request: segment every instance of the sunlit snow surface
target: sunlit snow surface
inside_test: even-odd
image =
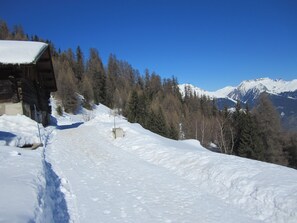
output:
[[[35,62],[35,61],[39,55],[47,46],[47,44],[45,43],[40,42],[22,41],[0,40],[0,63],[5,64],[29,64]]]
[[[56,127],[51,126],[41,131],[45,147],[32,151],[16,148],[17,142],[24,141],[31,141],[27,138],[30,134],[34,140],[38,140],[37,124],[23,116],[12,117],[4,116],[0,117],[0,178],[0,222],[194,222],[297,222],[297,171],[289,168],[211,152],[205,149],[196,140],[176,141],[163,138],[144,129],[139,124],[131,124],[121,117],[116,117],[116,125],[124,129],[126,137],[114,139],[111,133],[114,123],[114,118],[108,108],[100,105],[91,114],[83,110],[81,115],[66,115],[58,118]]]

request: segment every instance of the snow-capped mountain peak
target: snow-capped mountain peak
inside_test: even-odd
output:
[[[238,87],[239,90],[246,91],[246,92],[251,89],[257,89],[261,92],[266,91],[270,93],[278,94],[284,92],[288,92],[297,90],[297,80],[287,81],[281,79],[277,79],[273,80],[269,78],[262,78],[258,79],[246,81],[241,82],[241,83]]]
[[[234,99],[244,101],[248,98],[252,98],[254,99],[258,97],[261,93],[266,92],[272,94],[279,94],[285,92],[292,92],[297,90],[297,80],[287,81],[285,81],[281,79],[277,79],[273,80],[269,78],[258,78],[260,79],[249,80],[241,82],[240,85],[228,94],[229,97]]]
[[[272,94],[279,94],[285,92],[293,92],[297,90],[297,78],[291,81],[287,81],[280,79],[275,79],[275,80],[268,78],[258,78],[258,79],[242,81],[237,87],[228,86],[213,92],[207,91],[195,86],[188,84],[184,84],[180,85],[180,90],[183,96],[185,93],[186,86],[198,95],[204,95],[208,96],[212,98],[227,98],[225,97],[231,98],[234,100],[240,100],[248,94],[253,94],[254,99],[262,93],[265,92]]]
[[[183,84],[179,85],[180,91],[183,97],[186,95],[187,91],[190,91],[193,95],[194,93],[198,96],[204,96],[202,95],[208,96],[212,98],[214,95],[210,92],[204,90],[191,84],[190,84],[186,83],[188,84]]]

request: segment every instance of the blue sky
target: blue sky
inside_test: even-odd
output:
[[[0,9],[0,18],[6,21],[10,27],[20,23],[28,34],[36,34],[43,38],[52,40],[58,49],[76,48],[79,44],[87,56],[89,47],[97,48],[105,64],[110,53],[114,53],[119,59],[126,60],[143,74],[145,68],[154,71],[163,77],[169,77],[174,76],[178,78],[179,83],[191,83],[206,90],[216,90],[228,85],[237,85],[243,80],[262,77],[279,78],[287,80],[297,79],[297,0],[212,0],[198,1],[183,0],[177,1],[171,0],[111,0],[107,1],[75,0],[29,0],[25,1],[2,1]]]

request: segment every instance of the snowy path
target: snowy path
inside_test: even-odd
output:
[[[189,181],[160,166],[151,164],[128,152],[115,145],[114,141],[107,132],[101,132],[95,125],[84,125],[74,128],[65,129],[57,130],[52,142],[47,149],[47,157],[54,170],[61,177],[61,186],[67,202],[71,222],[256,222],[239,209],[208,193]]]
[[[67,223],[102,222],[106,223],[121,222],[252,222],[279,223],[297,223],[297,171],[293,169],[257,161],[211,152],[202,147],[198,141],[194,140],[179,141],[169,140],[144,129],[140,125],[128,123],[123,117],[117,117],[117,126],[124,128],[125,138],[112,139],[111,131],[113,124],[113,118],[109,109],[101,105],[90,113],[86,112],[79,115],[68,115],[57,117],[58,127],[41,128],[41,134],[45,147],[34,150],[25,150],[18,147],[40,141],[35,121],[23,116],[0,116],[0,222],[51,222]]]

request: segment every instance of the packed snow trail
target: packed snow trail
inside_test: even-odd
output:
[[[42,161],[45,180],[45,185],[43,198],[44,200],[44,215],[43,213],[44,220],[42,221],[51,222],[68,223],[70,218],[65,198],[65,194],[63,192],[63,188],[61,185],[61,180],[59,176],[55,172],[52,167],[51,163],[47,161],[46,153],[46,149],[49,143],[50,144],[53,137],[53,127],[49,127],[45,130],[44,139],[44,143]]]
[[[258,222],[239,209],[208,193],[190,182],[174,174],[165,168],[151,164],[114,145],[111,134],[107,134],[106,129],[99,129],[94,125],[80,125],[82,126],[67,129],[57,130],[56,135],[51,145],[47,149],[47,155],[56,173],[61,177],[70,215],[70,221],[77,222]]]

